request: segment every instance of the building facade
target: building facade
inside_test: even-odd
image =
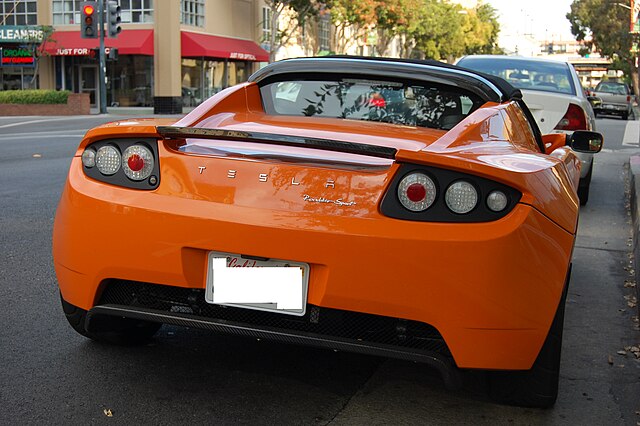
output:
[[[156,113],[181,113],[183,106],[193,106],[220,90],[246,80],[250,74],[268,60],[268,52],[259,46],[263,36],[262,20],[263,4],[261,0],[119,0],[122,22],[122,31],[117,38],[105,38],[106,51],[111,51],[106,67],[107,87],[107,106],[153,106]],[[0,0],[0,45],[3,61],[0,71],[0,86],[1,90],[34,88],[67,90],[90,93],[92,105],[99,103],[98,65],[98,39],[84,39],[80,38],[81,0]],[[53,32],[43,40],[38,40],[37,34],[20,38],[27,31],[36,31],[42,28],[52,28]],[[32,63],[19,63],[25,59],[10,59],[31,50],[36,52]]]

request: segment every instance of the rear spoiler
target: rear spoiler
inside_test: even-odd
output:
[[[182,139],[191,138],[225,140],[242,141],[269,144],[317,149],[369,156],[394,160],[397,152],[395,148],[317,138],[313,138],[257,132],[253,132],[229,130],[185,127],[165,126],[157,126],[157,132],[165,139]]]

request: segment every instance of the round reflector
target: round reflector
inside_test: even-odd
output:
[[[475,208],[478,200],[478,195],[476,189],[471,183],[464,181],[457,181],[448,187],[445,194],[445,201],[448,207],[453,213],[464,214],[468,213]]]
[[[89,149],[85,149],[85,150],[82,155],[82,162],[85,167],[90,168],[94,167],[96,163],[96,152],[94,149],[90,148]]]
[[[125,149],[125,150],[122,156],[123,171],[128,178],[135,181],[140,181],[146,179],[151,175],[154,165],[154,161],[152,152],[149,149],[142,145],[134,145]]]
[[[490,193],[487,198],[487,205],[489,209],[495,212],[499,212],[503,210],[507,207],[508,201],[506,194],[501,191],[495,190]]]
[[[404,177],[400,182],[398,186],[398,197],[401,204],[410,211],[417,212],[426,210],[432,205],[436,197],[436,187],[434,181],[423,173],[413,173]]]
[[[102,174],[107,175],[113,175],[120,169],[121,165],[121,157],[119,152],[117,148],[111,145],[105,145],[98,149],[96,156],[96,164],[98,169]]]

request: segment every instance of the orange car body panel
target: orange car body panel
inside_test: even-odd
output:
[[[536,153],[535,141],[523,129],[528,123],[514,103],[484,105],[448,132],[437,130],[325,118],[267,116],[261,108],[257,86],[249,83],[226,90],[208,100],[175,125],[300,135],[397,147],[396,161],[375,159],[359,168],[335,167],[307,162],[259,161],[238,157],[209,156],[179,152],[174,141],[162,140],[155,127],[171,122],[138,120],[108,124],[88,132],[74,156],[55,220],[53,246],[55,266],[63,299],[88,311],[95,305],[105,279],[115,278],[190,288],[205,288],[206,256],[210,250],[305,262],[310,265],[308,303],[319,306],[408,319],[432,324],[443,335],[458,368],[529,369],[542,346],[564,289],[574,243],[578,216],[576,190],[580,163],[568,148],[562,147],[550,155]],[[383,216],[378,207],[400,163],[415,163],[450,169],[499,181],[522,192],[522,199],[506,217],[490,223],[440,223],[405,221]],[[97,182],[84,174],[80,157],[85,146],[98,139],[129,137],[158,137],[161,181],[155,191],[140,191]],[[304,195],[356,202],[351,206],[303,202]],[[329,152],[326,157],[341,161],[350,155]],[[259,186],[258,175],[268,174],[269,182]],[[235,179],[227,179],[227,170],[236,170]],[[335,188],[325,187],[328,180],[335,182]],[[305,149],[288,148],[294,153]]]

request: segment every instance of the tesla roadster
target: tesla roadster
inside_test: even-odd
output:
[[[53,256],[64,312],[71,326],[83,336],[99,341],[130,345],[150,339],[163,323],[208,329],[212,331],[427,363],[441,372],[446,387],[461,386],[461,370],[487,370],[490,395],[505,403],[542,407],[553,405],[557,395],[564,307],[578,220],[580,163],[573,151],[595,153],[602,147],[602,135],[587,131],[542,136],[518,89],[495,77],[433,62],[337,57],[286,60],[272,64],[251,75],[249,81],[216,94],[180,120],[154,119],[119,121],[89,130],[74,155],[56,215],[53,236]]]

